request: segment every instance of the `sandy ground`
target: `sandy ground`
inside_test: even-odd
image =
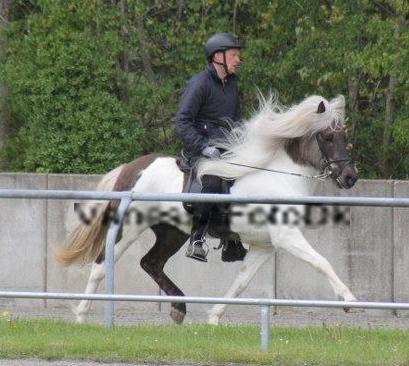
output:
[[[347,313],[340,309],[299,308],[295,309],[281,308],[275,309],[271,308],[270,322],[272,326],[293,326],[298,327],[330,325],[339,325],[368,328],[379,327],[409,329],[409,311],[398,312],[399,316],[390,311],[369,310]],[[70,321],[75,322],[75,318],[69,306],[27,307],[20,306],[7,308],[7,314],[15,319],[49,319]],[[173,324],[167,310],[159,311],[141,311],[116,306],[115,313],[115,325],[161,324]],[[228,310],[221,320],[221,324],[249,324],[258,325],[260,321],[260,309],[256,306],[248,307],[248,311],[238,314]],[[188,312],[185,319],[185,324],[206,323],[207,317],[205,312]],[[88,323],[104,324],[104,312],[102,306],[96,309],[92,309],[87,319]],[[0,305],[0,317],[5,308]],[[232,310],[232,306],[227,309]]]

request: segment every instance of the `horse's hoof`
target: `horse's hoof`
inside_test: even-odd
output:
[[[76,318],[77,323],[82,324],[86,323],[85,322],[85,316],[83,315],[78,315]]]
[[[362,313],[365,311],[363,308],[358,308],[352,307],[354,308],[348,307],[344,307],[343,309],[345,313],[351,314],[355,314]]]
[[[173,321],[177,324],[182,324],[184,320],[186,313],[181,311],[180,310],[173,307],[171,307],[170,315]]]
[[[208,319],[208,322],[206,322],[210,325],[218,325],[219,323],[219,317],[214,315],[210,315]]]
[[[80,311],[77,307],[72,306],[71,309],[76,318],[76,322],[81,324],[85,323],[86,319],[86,314],[81,312]]]
[[[82,324],[86,322],[86,315],[83,313],[77,312],[79,311],[74,311],[74,310],[73,308],[74,315],[75,313],[76,321],[77,323]]]

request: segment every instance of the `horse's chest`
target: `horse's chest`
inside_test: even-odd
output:
[[[232,205],[230,209],[230,214],[231,230],[239,234],[243,241],[262,242],[269,241],[268,225],[267,218],[269,210],[269,205]]]

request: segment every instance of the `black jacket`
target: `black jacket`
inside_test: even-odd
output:
[[[217,138],[223,138],[224,134],[222,130],[230,126],[224,121],[228,120],[233,126],[240,122],[240,107],[238,85],[236,76],[230,75],[223,81],[219,78],[213,65],[209,65],[204,71],[196,75],[189,80],[181,100],[176,118],[176,132],[183,142],[184,152],[187,157],[191,157],[200,155],[201,151],[209,144],[209,140]]]

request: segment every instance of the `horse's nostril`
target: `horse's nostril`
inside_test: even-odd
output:
[[[357,179],[356,178],[356,177],[350,175],[349,174],[346,178],[347,185],[350,187],[352,187],[355,183]]]

